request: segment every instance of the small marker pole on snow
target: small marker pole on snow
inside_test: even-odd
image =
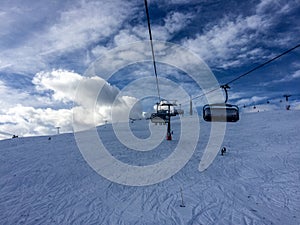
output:
[[[180,188],[181,196],[181,203],[180,207],[185,207],[184,201],[183,198],[183,193],[182,188]]]

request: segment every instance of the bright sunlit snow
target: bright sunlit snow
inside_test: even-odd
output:
[[[171,178],[155,185],[139,187],[125,186],[111,182],[100,176],[88,166],[77,147],[73,134],[64,134],[52,136],[50,141],[47,136],[9,139],[0,141],[0,224],[206,224],[300,224],[300,218],[300,150],[300,137],[298,123],[300,116],[300,111],[270,111],[256,113],[242,114],[240,122],[228,124],[223,146],[227,148],[225,155],[219,154],[208,169],[200,173],[198,168],[210,131],[210,123],[201,121],[200,138],[194,154],[186,166]],[[175,119],[173,123],[173,141],[164,141],[156,148],[149,152],[139,152],[130,150],[118,143],[110,124],[98,128],[99,135],[114,157],[126,163],[139,166],[156,163],[169,155],[177,144],[180,136],[179,120]],[[141,139],[149,136],[148,121],[140,120],[130,124],[133,133]]]

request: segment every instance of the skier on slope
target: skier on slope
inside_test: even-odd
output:
[[[224,146],[221,150],[221,155],[223,156],[226,152],[226,147]]]

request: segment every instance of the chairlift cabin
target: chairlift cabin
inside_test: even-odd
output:
[[[225,93],[225,103],[209,104],[204,105],[203,110],[203,119],[208,122],[237,122],[239,119],[239,110],[238,106],[229,104],[227,104],[228,96],[227,89],[231,88],[226,84],[227,85],[222,85],[221,88],[224,89]]]
[[[156,103],[157,107],[156,108],[156,113],[152,113],[150,117],[152,123],[159,124],[164,124],[169,123],[170,119],[170,117],[178,115],[178,113],[176,109],[173,107],[177,105],[176,104],[170,103],[167,101],[161,101],[160,103]]]
[[[166,139],[168,140],[172,140],[171,123],[171,117],[179,114],[177,110],[173,107],[177,104],[170,103],[167,101],[162,101],[159,103],[157,103],[157,109],[156,113],[152,113],[151,117],[150,118],[152,123],[163,125],[163,124],[167,124],[167,132]]]
[[[152,113],[150,117],[152,123],[159,124],[164,124],[168,121],[168,117],[169,118],[167,113],[162,111],[157,111],[156,113]]]
[[[224,103],[219,103],[221,104],[208,104],[203,107],[203,119],[208,122],[237,122],[239,119],[239,110],[238,106]]]

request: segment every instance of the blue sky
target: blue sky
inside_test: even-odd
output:
[[[112,49],[132,43],[149,39],[144,4],[143,0],[123,1],[118,0],[106,1],[100,0],[38,1],[2,0],[0,10],[0,92],[1,96],[0,107],[0,138],[6,138],[15,133],[22,136],[49,134],[55,133],[57,125],[65,132],[72,130],[72,110],[75,106],[83,113],[82,121],[87,121],[90,112],[84,111],[79,102],[73,102],[78,84],[84,80],[84,73],[91,63]],[[148,0],[153,40],[173,43],[184,47],[204,60],[211,69],[220,84],[226,83],[238,75],[300,43],[300,0],[207,1],[203,0]],[[299,109],[300,63],[300,48],[271,64],[232,84],[230,91],[230,102],[240,105],[261,105],[262,109],[277,109],[282,95],[286,93],[294,95],[290,99],[293,109]],[[105,96],[110,96],[97,110],[97,124],[109,119],[110,98],[118,95],[119,91],[132,81],[143,76],[154,75],[151,62],[132,65],[121,69],[107,83],[94,77],[90,77],[84,92],[88,95],[94,89],[87,85],[97,82],[105,84]],[[189,95],[196,96],[202,94],[188,75],[171,66],[158,63],[158,77],[169,79],[182,86]],[[135,102],[130,96],[118,96],[119,111]],[[200,107],[204,102],[202,98],[195,100],[194,104]],[[155,90],[154,83],[148,82],[151,89]],[[268,99],[272,104],[266,105]]]

